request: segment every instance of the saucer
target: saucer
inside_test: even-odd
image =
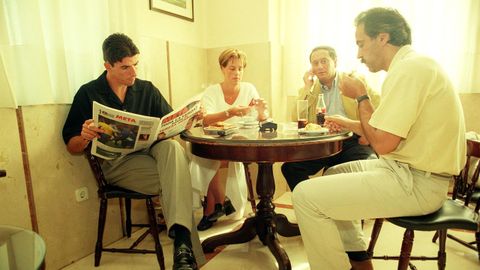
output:
[[[248,128],[258,127],[258,121],[253,121],[249,122],[239,121],[238,123],[241,127]]]

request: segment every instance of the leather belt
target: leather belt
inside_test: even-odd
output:
[[[440,174],[426,171],[417,169],[410,167],[410,169],[418,172],[426,177],[434,176],[437,177],[446,178],[451,179],[453,175],[445,174]]]

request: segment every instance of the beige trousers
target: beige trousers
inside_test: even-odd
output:
[[[182,146],[176,141],[171,139],[167,139],[156,144],[150,148],[145,150],[133,153],[112,161],[105,161],[102,165],[102,169],[108,182],[115,185],[136,191],[148,194],[159,194],[163,212],[168,229],[175,224],[181,225],[191,230],[192,234],[192,242],[197,263],[202,264],[204,256],[201,250],[199,237],[193,219],[192,187],[189,169],[188,159]]]
[[[381,158],[377,160],[365,160],[355,161],[334,166],[327,170],[324,176],[304,181],[295,188],[292,199],[295,212],[311,269],[347,270],[352,269],[345,251],[365,251],[367,247],[360,223],[361,219],[379,218],[428,214],[440,208],[446,199],[449,183],[448,178],[431,176],[412,169],[406,164]]]

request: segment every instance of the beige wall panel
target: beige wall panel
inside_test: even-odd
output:
[[[271,55],[270,60],[271,70],[271,74],[270,78],[271,82],[271,95],[272,99],[270,108],[272,117],[276,122],[283,122],[287,121],[290,114],[288,112],[285,108],[287,108],[287,95],[283,92],[282,87],[283,83],[281,73],[282,75],[282,67],[281,46],[277,43],[271,43]]]
[[[11,225],[31,229],[31,222],[27,196],[20,143],[15,109],[8,109],[2,108],[0,111],[0,123],[2,123],[0,130],[0,168],[7,170],[7,176],[0,179],[0,224]]]
[[[169,47],[170,55],[171,84],[172,102],[172,107],[176,108],[181,105],[193,96],[202,92],[207,78],[207,68],[206,70],[207,62],[206,53],[204,49],[189,46],[171,42]]]
[[[167,53],[166,41],[162,39],[151,37],[141,37],[138,43],[140,54],[140,63],[138,73],[138,78],[151,81],[160,91],[167,101],[170,101],[170,98],[168,86],[168,76]]]
[[[267,43],[243,44],[226,47],[211,48],[207,50],[208,66],[208,84],[215,84],[223,81],[223,75],[218,63],[218,57],[222,51],[228,48],[236,48],[245,52],[247,56],[247,66],[243,75],[243,81],[253,83],[258,91],[260,96],[266,100],[270,105],[272,101],[271,66],[271,48],[270,43],[266,42]]]
[[[86,160],[83,155],[73,156],[67,152],[61,136],[61,131],[70,106],[63,105],[43,105],[23,107],[27,143],[39,229],[40,234],[46,242],[47,248],[47,254],[46,263],[50,269],[57,269],[93,252],[96,239],[99,203],[96,192],[97,188],[91,171]],[[109,208],[104,243],[108,243],[121,237],[121,226],[118,207],[113,203]],[[89,199],[78,203],[75,198],[75,190],[81,187],[87,187],[89,192]]]
[[[474,131],[480,134],[480,112],[479,108],[480,100],[480,93],[472,93],[468,94],[464,93],[465,94],[460,94],[460,98],[462,103],[465,117],[466,127],[466,131]]]
[[[264,42],[269,41],[269,17],[268,13],[269,9],[269,1],[248,0],[236,1],[215,0],[201,1],[196,0],[195,3],[200,2],[206,2],[204,17],[206,26],[205,33],[205,47],[209,48],[222,46],[230,46],[238,44]]]

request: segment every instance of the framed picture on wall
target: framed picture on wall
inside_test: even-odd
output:
[[[193,0],[149,0],[150,4],[150,10],[152,10],[160,12],[193,22],[194,20],[194,13]]]

